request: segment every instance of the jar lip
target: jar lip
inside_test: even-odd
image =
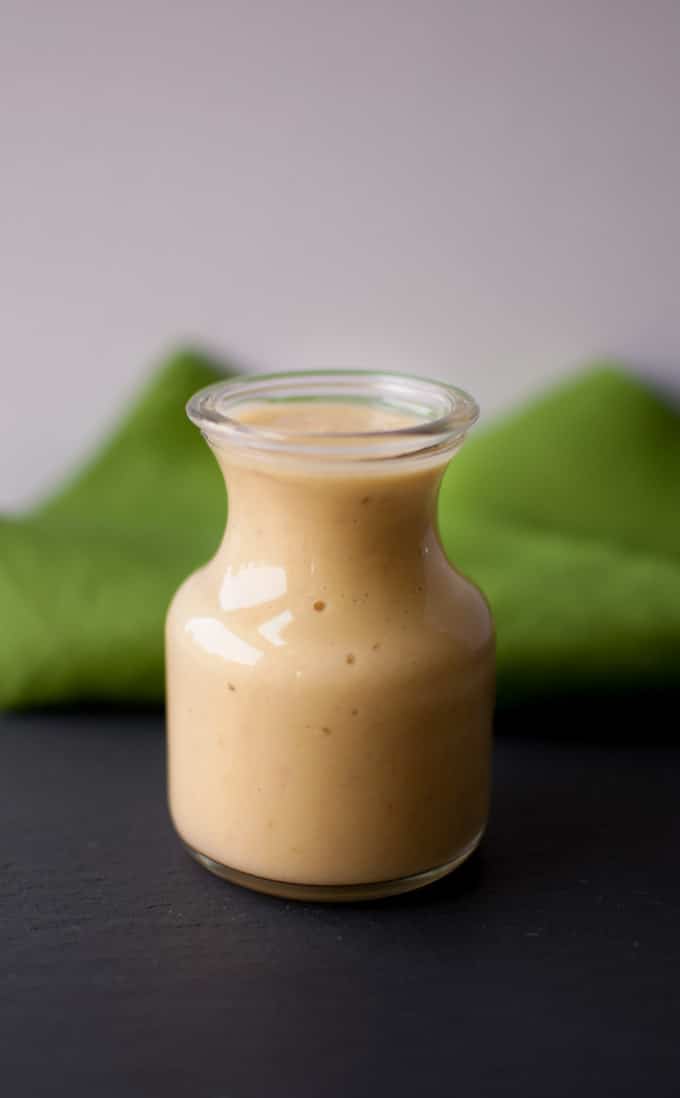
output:
[[[212,443],[229,446],[336,461],[379,460],[408,456],[440,454],[457,447],[478,418],[479,410],[476,401],[463,390],[450,384],[404,373],[345,369],[258,374],[220,381],[196,392],[186,405],[187,416]],[[417,418],[407,425],[375,430],[316,432],[278,426],[274,428],[240,421],[233,415],[239,406],[258,404],[280,404],[294,401],[351,403],[377,407]]]

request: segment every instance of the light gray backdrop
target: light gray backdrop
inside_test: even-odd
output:
[[[490,413],[585,357],[608,352],[670,372],[680,359],[680,152],[680,4],[675,0],[213,0],[17,0],[0,0],[0,293],[2,352],[0,507],[24,503],[42,491],[87,449],[166,347],[199,337],[250,365],[268,369],[322,366],[390,367],[444,376],[470,388]]]

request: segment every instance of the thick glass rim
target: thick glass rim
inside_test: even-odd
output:
[[[285,372],[244,376],[217,382],[196,392],[186,405],[187,415],[211,443],[285,455],[309,456],[322,460],[382,460],[410,455],[430,456],[457,448],[480,415],[477,403],[467,392],[450,384],[405,373],[339,369],[331,370]],[[268,427],[240,422],[234,414],[240,405],[292,402],[344,402],[376,406],[415,417],[415,421],[405,426],[377,430],[342,432],[317,432],[281,427]]]

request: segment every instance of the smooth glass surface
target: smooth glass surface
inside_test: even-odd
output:
[[[167,627],[169,800],[178,834],[204,864],[240,883],[275,882],[278,894],[299,895],[299,888],[359,891],[389,883],[389,893],[416,886],[407,882],[457,864],[478,841],[487,817],[494,666],[493,626],[485,599],[447,562],[435,527],[436,498],[442,471],[476,415],[473,402],[436,383],[351,374],[326,375],[321,395],[317,378],[279,379],[212,388],[222,421],[199,418],[196,399],[190,405],[226,477],[230,519],[214,560],[187,579],[172,602]]]

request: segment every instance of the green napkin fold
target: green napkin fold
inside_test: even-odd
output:
[[[500,704],[536,698],[551,692],[648,688],[680,684],[680,416],[647,388],[616,367],[600,366],[581,372],[521,410],[474,432],[451,464],[441,490],[439,512],[442,539],[451,559],[485,589],[497,621]],[[184,415],[184,403],[195,390],[229,373],[223,365],[191,350],[174,356],[157,374],[99,454],[56,495],[28,515],[0,519],[0,708],[14,708],[87,699],[159,701],[163,693],[162,625],[167,603],[179,582],[214,551],[226,520],[224,485],[211,453]]]

